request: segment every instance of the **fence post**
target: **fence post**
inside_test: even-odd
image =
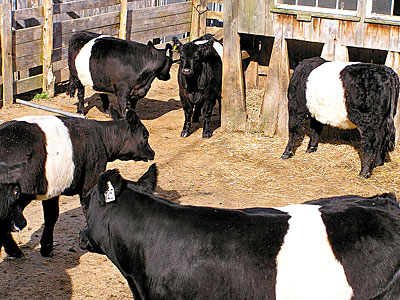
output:
[[[1,13],[1,19],[0,23],[1,27],[1,44],[2,66],[3,88],[3,100],[0,104],[0,107],[14,103],[13,102],[13,80],[12,57],[12,49],[11,10],[11,3],[8,3],[0,5]]]
[[[127,27],[127,13],[128,9],[127,4],[127,0],[121,0],[120,15],[120,21],[119,34],[119,38],[122,39],[126,39]]]
[[[205,34],[206,32],[206,21],[207,13],[206,15],[207,9],[207,0],[193,0],[192,3],[192,15],[191,26],[190,39],[191,41]]]
[[[243,71],[240,44],[240,37],[238,31],[238,14],[239,0],[224,1],[224,38],[222,84],[222,107],[221,126],[224,131],[242,131],[245,129],[247,116],[246,111]]]
[[[54,97],[54,93],[55,77],[52,71],[52,62],[53,40],[53,7],[52,0],[43,0],[43,8],[44,20],[42,42],[42,47],[43,57],[42,61],[43,69],[43,77],[42,90],[47,93],[49,97]]]

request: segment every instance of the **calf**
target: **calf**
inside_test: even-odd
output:
[[[161,80],[165,81],[170,79],[169,71],[172,64],[172,46],[168,43],[164,49],[158,51],[150,41],[147,45],[131,41],[123,40],[116,38],[85,31],[73,34],[69,42],[68,57],[68,63],[70,75],[70,80],[67,93],[74,98],[76,89],[78,90],[78,103],[77,112],[85,115],[84,104],[84,95],[85,91],[84,87],[90,87],[99,92],[110,93],[115,94],[118,99],[120,110],[124,116],[126,110],[130,108],[135,109],[137,101],[145,96],[150,88],[151,84],[156,77]],[[101,94],[101,99],[105,110],[108,110],[109,104],[109,100],[107,94]]]
[[[367,198],[356,196],[350,196],[321,199],[307,203],[278,208],[223,209],[208,207],[184,206],[144,193],[129,181],[123,179],[116,170],[109,170],[100,176],[98,183],[88,194],[83,203],[88,226],[80,234],[80,248],[106,255],[118,268],[128,282],[134,299],[144,299],[251,300],[277,299],[282,300],[330,300],[399,299],[400,223],[400,208],[393,195],[387,194]]]
[[[44,229],[41,241],[41,255],[50,257],[53,247],[53,230],[59,214],[58,195],[85,195],[95,184],[99,176],[106,168],[107,163],[118,159],[123,160],[148,161],[154,159],[154,152],[148,143],[149,133],[132,109],[127,114],[126,119],[103,122],[70,117],[42,116],[29,116],[7,122],[0,125],[0,162],[5,163],[4,167],[14,168],[15,164],[26,162],[26,167],[10,178],[0,177],[0,192],[3,196],[0,200],[0,206],[5,214],[0,217],[0,222],[6,223],[8,229],[13,221],[12,214],[8,211],[13,209],[13,196],[3,195],[10,192],[16,186],[20,191],[18,205],[21,210],[33,200],[43,200],[44,222]],[[14,257],[20,257],[22,253],[9,233],[5,237],[0,236],[0,241],[4,240],[5,252]],[[112,110],[114,118],[120,117]],[[2,172],[6,174],[11,172]]]
[[[287,146],[282,156],[284,160],[294,155],[296,140],[301,134],[305,119],[310,118],[310,139],[307,149],[308,153],[317,151],[319,138],[324,124],[344,129],[358,128],[361,134],[362,156],[360,176],[368,178],[375,167],[384,164],[386,154],[394,150],[395,144],[395,132],[394,121],[399,93],[399,79],[397,75],[391,68],[381,65],[362,63],[329,62],[320,57],[303,60],[295,70],[290,80],[288,91],[289,137]]]
[[[185,119],[181,137],[187,137],[190,133],[191,124],[193,115],[193,122],[198,122],[201,112],[204,116],[203,131],[202,138],[210,138],[212,135],[210,123],[212,112],[217,100],[221,108],[222,59],[222,44],[218,41],[208,34],[198,39],[183,45],[175,36],[173,39],[174,46],[178,49],[181,61],[178,72],[179,93],[185,115]]]

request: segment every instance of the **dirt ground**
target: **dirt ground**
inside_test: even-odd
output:
[[[329,139],[321,142],[317,153],[305,154],[308,137],[304,139],[293,158],[288,160],[279,159],[286,145],[286,138],[268,138],[257,132],[224,133],[219,126],[218,115],[215,108],[213,120],[214,133],[211,139],[201,139],[202,128],[195,124],[193,134],[184,139],[180,137],[184,117],[177,90],[176,67],[172,67],[172,80],[166,83],[156,80],[146,98],[138,101],[137,112],[150,133],[150,143],[156,154],[155,160],[159,170],[158,194],[173,201],[183,204],[200,205],[230,208],[239,208],[257,206],[271,207],[303,202],[321,197],[354,194],[369,196],[384,192],[394,192],[399,197],[400,156],[398,148],[391,155],[391,161],[375,169],[372,177],[366,180],[357,176],[360,170],[359,141],[345,142]],[[15,300],[55,299],[59,300],[102,299],[132,299],[131,293],[125,280],[116,268],[103,256],[82,251],[78,245],[78,233],[84,226],[84,219],[82,215],[78,197],[62,197],[60,217],[55,229],[55,245],[54,256],[50,258],[40,257],[39,248],[43,218],[40,202],[33,202],[24,210],[29,225],[14,236],[22,248],[25,255],[19,259],[8,258],[2,251],[0,258],[0,299]],[[107,168],[119,168],[124,177],[135,180],[146,171],[150,163],[117,161],[109,164]],[[48,114],[50,113],[17,104],[0,110],[0,122],[26,115]],[[33,102],[72,112],[76,111],[76,99],[71,99],[63,93],[50,100],[37,100]],[[254,119],[258,111],[261,91],[249,91],[249,108]],[[95,107],[88,112],[88,117],[106,121],[107,116]],[[99,99],[94,96],[89,100]]]

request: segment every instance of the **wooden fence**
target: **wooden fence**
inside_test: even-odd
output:
[[[190,33],[190,38],[195,38],[207,32],[222,36],[222,28],[206,27],[206,18],[223,19],[223,13],[219,12],[208,11],[206,0],[196,0],[160,6],[149,6],[160,1],[138,0],[97,0],[63,1],[41,0],[39,6],[14,10],[15,6],[14,2],[0,5],[1,19],[0,23],[2,68],[3,97],[0,106],[11,104],[15,95],[39,89],[53,96],[55,84],[68,80],[69,76],[67,63],[68,49],[68,41],[73,33],[82,30],[88,30],[100,33],[145,43],[149,40],[157,41],[165,37]],[[222,3],[222,0],[212,0],[208,2]],[[61,2],[56,4],[52,2]]]

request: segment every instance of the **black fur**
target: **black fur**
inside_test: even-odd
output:
[[[83,249],[107,255],[127,280],[135,299],[205,299],[209,300],[276,299],[275,290],[277,270],[276,260],[289,227],[290,215],[274,208],[254,208],[233,210],[208,207],[182,206],[137,190],[137,184],[123,179],[116,170],[105,172],[85,199],[87,226],[80,234],[80,245]],[[398,273],[400,254],[400,208],[393,194],[384,194],[368,198],[352,196],[327,198],[310,201],[307,205],[319,205],[330,243],[336,257],[343,265],[347,279],[354,292],[353,300],[370,299],[380,294],[381,299],[394,300],[400,298]],[[116,201],[105,204],[104,195],[109,180],[116,189]],[[305,277],[309,270],[304,270]]]
[[[222,60],[213,47],[213,43],[220,43],[210,35],[206,35],[183,45],[175,36],[173,39],[174,44],[178,49],[181,61],[178,73],[179,93],[185,115],[185,120],[181,136],[185,137],[189,136],[193,115],[193,122],[198,122],[201,112],[204,116],[203,131],[202,138],[210,138],[212,134],[210,126],[210,121],[213,109],[217,100],[221,109]],[[206,44],[197,45],[194,43],[199,40],[208,40]]]
[[[395,140],[395,132],[394,121],[399,93],[399,79],[397,75],[391,68],[381,65],[360,63],[346,66],[340,73],[340,77],[345,93],[345,102],[349,120],[357,126],[361,134],[362,156],[360,176],[368,178],[376,166],[383,165],[387,153],[394,150]],[[303,60],[295,70],[289,84],[288,93],[289,135],[288,143],[282,157],[286,159],[294,155],[296,139],[300,136],[305,120],[310,118],[310,141],[307,148],[307,152],[313,152],[317,150],[320,135],[322,131],[323,124],[311,117],[306,104],[306,85],[310,72],[327,61],[321,58],[317,57]]]
[[[90,71],[95,91],[112,93],[117,96],[119,105],[120,112],[125,116],[126,110],[135,109],[137,101],[145,96],[150,88],[153,81],[156,77],[161,80],[165,81],[170,79],[169,71],[172,64],[172,46],[168,43],[165,48],[158,51],[150,41],[147,45],[132,41],[128,41],[110,37],[105,37],[96,41],[92,49],[90,60]],[[69,41],[68,60],[68,64],[70,72],[70,81],[68,91],[69,97],[74,97],[76,89],[78,90],[78,113],[86,113],[84,110],[84,88],[78,76],[75,65],[75,60],[77,55],[81,49],[86,43],[101,35],[91,32],[83,31],[74,34]],[[109,102],[107,94],[101,96],[105,110],[108,110]]]
[[[146,161],[154,159],[154,152],[148,143],[149,133],[137,116],[135,112],[132,110],[127,113],[126,119],[103,122],[69,117],[58,117],[64,124],[68,128],[73,148],[74,178],[70,186],[65,189],[61,194],[70,196],[78,194],[82,198],[95,184],[99,176],[106,168],[107,163],[117,159],[124,160],[142,160]],[[38,195],[46,194],[48,187],[45,170],[46,154],[46,143],[45,134],[37,124],[14,120],[0,125],[0,161],[7,164],[13,164],[26,161],[25,171],[20,173],[18,177],[13,180],[20,188],[22,193],[18,203],[23,210]],[[53,248],[53,229],[59,215],[58,196],[42,202],[44,213],[45,226],[41,241],[41,253],[45,256],[50,256]],[[12,256],[19,256],[23,255],[9,233],[4,240],[5,251]],[[2,205],[10,200],[1,198]],[[7,223],[6,218],[2,220]]]

